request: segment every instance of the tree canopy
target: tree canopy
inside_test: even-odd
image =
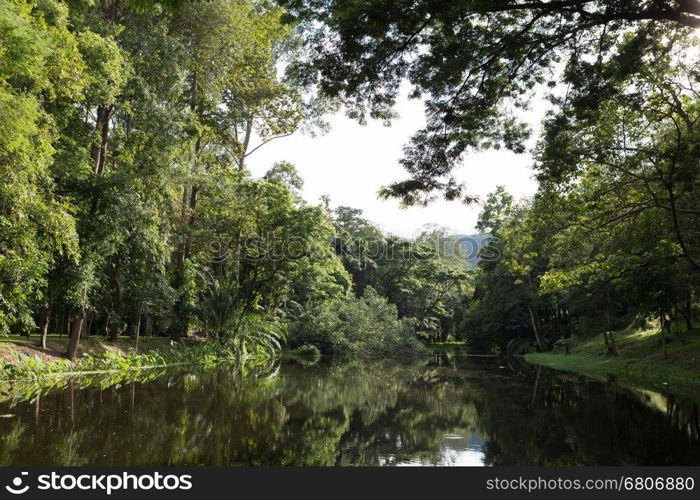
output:
[[[393,107],[405,79],[411,83],[411,97],[424,99],[428,124],[416,133],[405,148],[402,163],[409,177],[388,186],[381,193],[412,203],[426,202],[439,193],[450,199],[474,200],[474,196],[456,181],[452,173],[466,152],[484,148],[505,148],[522,153],[530,132],[519,111],[527,109],[538,88],[564,87],[578,114],[596,109],[601,101],[619,92],[625,77],[644,71],[649,52],[661,39],[688,36],[692,28],[700,27],[700,2],[693,0],[600,1],[596,0],[504,1],[461,0],[448,2],[431,0],[364,1],[321,0],[282,0],[290,19],[302,23],[311,42],[308,58],[295,66],[307,84],[318,84],[327,94],[342,100],[350,115],[362,120],[369,117],[391,120]]]

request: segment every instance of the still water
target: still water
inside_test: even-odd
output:
[[[502,366],[494,360],[475,359],[454,353],[435,353],[429,361],[408,367],[393,363],[352,363],[306,367],[293,363],[244,372],[231,367],[197,371],[171,371],[151,374],[152,380],[127,382],[74,380],[62,388],[12,399],[6,394],[0,408],[0,465],[301,465],[320,466],[349,465],[700,465],[700,429],[697,404],[665,394],[634,391],[572,375],[563,375],[529,366]]]

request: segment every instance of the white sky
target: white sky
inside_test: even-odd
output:
[[[427,207],[400,208],[398,200],[380,200],[377,194],[380,187],[406,177],[406,173],[398,163],[402,155],[402,147],[424,123],[423,105],[420,101],[403,98],[397,104],[398,117],[389,128],[374,120],[364,127],[340,113],[329,118],[332,129],[325,135],[312,137],[298,133],[292,136],[275,140],[254,153],[247,161],[254,176],[262,176],[275,162],[285,160],[293,163],[304,180],[303,198],[316,205],[324,193],[330,197],[332,207],[344,205],[362,209],[365,217],[375,223],[386,232],[405,237],[414,236],[424,224],[434,223],[448,227],[458,234],[472,234],[480,208],[478,205],[466,206],[462,203],[437,200]],[[482,198],[501,184],[517,198],[534,194],[536,185],[531,168],[533,158],[528,154],[517,155],[507,151],[488,151],[466,155],[463,166],[455,172],[457,179],[466,182],[468,192]],[[535,103],[536,111],[528,114],[527,121],[534,125],[538,124],[543,115],[544,104],[540,101]]]

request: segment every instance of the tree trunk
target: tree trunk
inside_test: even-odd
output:
[[[539,334],[535,317],[534,313],[530,305],[528,303],[527,307],[531,321],[534,334],[538,347],[540,351],[544,351],[544,350]]]
[[[93,157],[95,160],[95,168],[94,172],[99,176],[103,175],[109,134],[109,124],[114,108],[112,105],[98,107],[96,128],[99,130],[100,136],[100,143],[92,146],[97,149],[93,152]]]
[[[250,140],[252,136],[253,124],[254,120],[250,115],[247,119],[246,128],[241,155],[238,162],[238,170],[242,172],[245,168],[245,161],[248,150],[250,144]]]
[[[678,324],[678,320],[679,316],[680,316],[679,311],[677,304],[673,303],[673,314],[672,323],[676,338],[680,338],[680,329]]]
[[[109,329],[109,341],[113,342],[117,340],[122,324],[122,317],[123,303],[121,279],[121,259],[118,253],[113,257],[114,265],[114,277],[112,281],[114,297],[114,311],[115,319]]]
[[[118,320],[108,326],[108,336],[107,338],[108,342],[116,342],[118,338],[119,333]]]
[[[135,348],[138,353],[138,346],[140,334],[141,320],[142,315],[140,311],[136,317],[135,321],[132,324],[131,338],[135,340]]]
[[[47,306],[42,313],[41,321],[40,342],[39,346],[43,349],[47,349],[47,337],[50,323],[51,313],[51,307]]]
[[[666,333],[667,327],[670,334],[670,320],[667,320],[665,315],[663,312],[660,316],[661,323],[662,345],[663,352],[664,356],[664,360],[668,358],[667,349]]]
[[[79,311],[78,315],[74,321],[72,326],[66,355],[71,361],[75,360],[78,350],[79,342],[83,327],[86,314],[86,310],[83,306]]]
[[[103,176],[106,157],[107,147],[109,136],[109,124],[114,108],[113,104],[106,106],[98,106],[97,110],[96,127],[100,136],[99,142],[93,143],[91,154],[94,164],[94,173],[97,179]],[[96,189],[90,212],[92,216],[98,211],[99,195]]]

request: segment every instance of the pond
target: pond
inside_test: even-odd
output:
[[[152,380],[90,385],[79,379],[68,382],[65,387],[0,402],[0,465],[307,465],[312,466],[359,465],[700,465],[700,430],[697,404],[664,394],[620,388],[612,382],[605,383],[525,365],[505,366],[492,359],[471,358],[455,352],[438,352],[427,361],[409,366],[389,362],[330,364],[308,367],[286,361],[280,366],[246,370],[229,366],[206,370],[179,370],[162,372]]]

